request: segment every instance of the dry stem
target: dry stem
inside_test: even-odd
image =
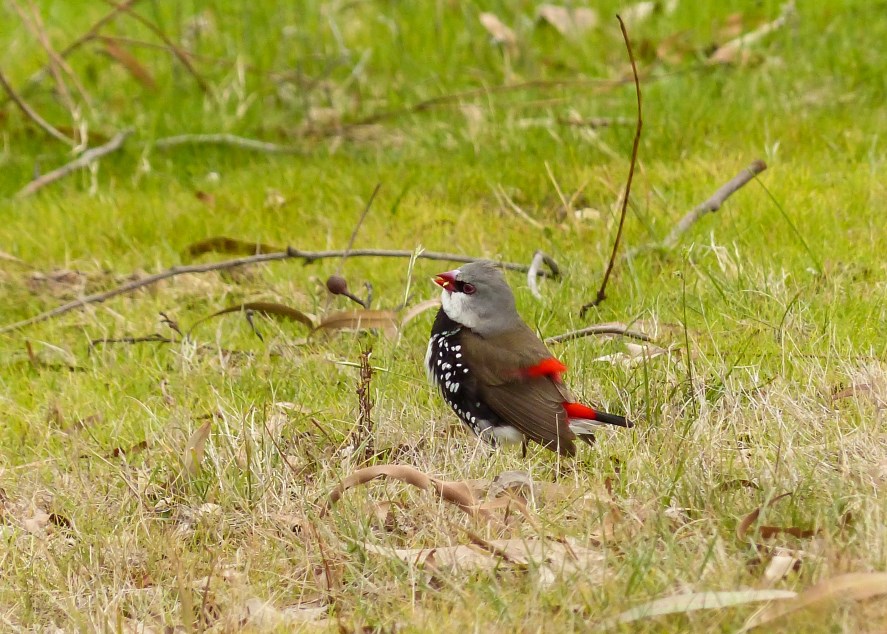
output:
[[[79,169],[87,166],[105,156],[120,149],[128,136],[132,135],[132,129],[127,129],[118,133],[106,144],[86,151],[76,159],[61,167],[45,174],[35,179],[15,194],[15,198],[23,198],[31,195],[46,186],[66,176]]]
[[[766,169],[768,165],[762,160],[758,159],[721,187],[707,200],[685,215],[661,243],[661,248],[671,248],[675,246],[682,235],[701,218],[708,213],[717,211],[729,197]]]
[[[0,70],[0,85],[9,97],[23,113],[51,136],[64,143],[70,147],[75,145],[74,141],[62,133],[44,119],[34,110],[16,93],[4,74]]]
[[[24,320],[0,327],[0,334],[9,332],[50,319],[88,305],[103,302],[113,297],[155,284],[163,280],[185,274],[200,273],[231,269],[253,264],[290,259],[303,259],[306,265],[322,259],[342,257],[346,252],[341,250],[329,251],[303,251],[290,247],[284,251],[268,253],[201,265],[176,266],[150,276],[128,282],[111,290],[86,296]],[[349,257],[391,257],[408,258],[415,257],[424,259],[467,263],[484,259],[457,254],[434,252],[422,252],[416,255],[414,251],[404,250],[365,249],[348,251]],[[502,262],[499,265],[508,270],[526,272],[529,267],[518,263]],[[539,275],[559,276],[560,272],[556,262],[550,258],[546,262],[550,268],[550,274],[540,270]]]
[[[622,234],[627,211],[627,207],[635,168],[642,127],[642,100],[638,74],[635,59],[633,54],[629,37],[624,23],[621,17],[617,15],[621,30],[631,64],[636,91],[637,103],[637,124],[632,149],[629,172],[623,197],[619,223],[610,258],[600,287],[595,300],[582,306],[579,314],[582,318],[589,308],[599,305],[606,297],[606,286],[613,269]]]

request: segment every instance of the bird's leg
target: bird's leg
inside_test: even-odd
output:
[[[525,437],[521,442],[521,449],[522,447],[521,455],[522,459],[526,459],[527,455],[528,445],[527,439]]]

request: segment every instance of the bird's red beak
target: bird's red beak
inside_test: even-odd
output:
[[[433,279],[433,281],[444,289],[450,292],[454,289],[458,270],[453,270],[436,275]]]

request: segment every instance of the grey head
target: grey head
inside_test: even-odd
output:
[[[440,274],[433,279],[442,289],[442,308],[449,318],[484,337],[489,337],[508,332],[521,325],[522,321],[516,309],[514,296],[501,271],[494,263],[487,261],[480,261],[466,264],[457,269]]]

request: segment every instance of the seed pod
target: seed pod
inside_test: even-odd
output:
[[[342,277],[338,275],[331,275],[326,282],[326,287],[331,294],[337,295],[346,294],[348,291],[348,286],[346,280]]]

